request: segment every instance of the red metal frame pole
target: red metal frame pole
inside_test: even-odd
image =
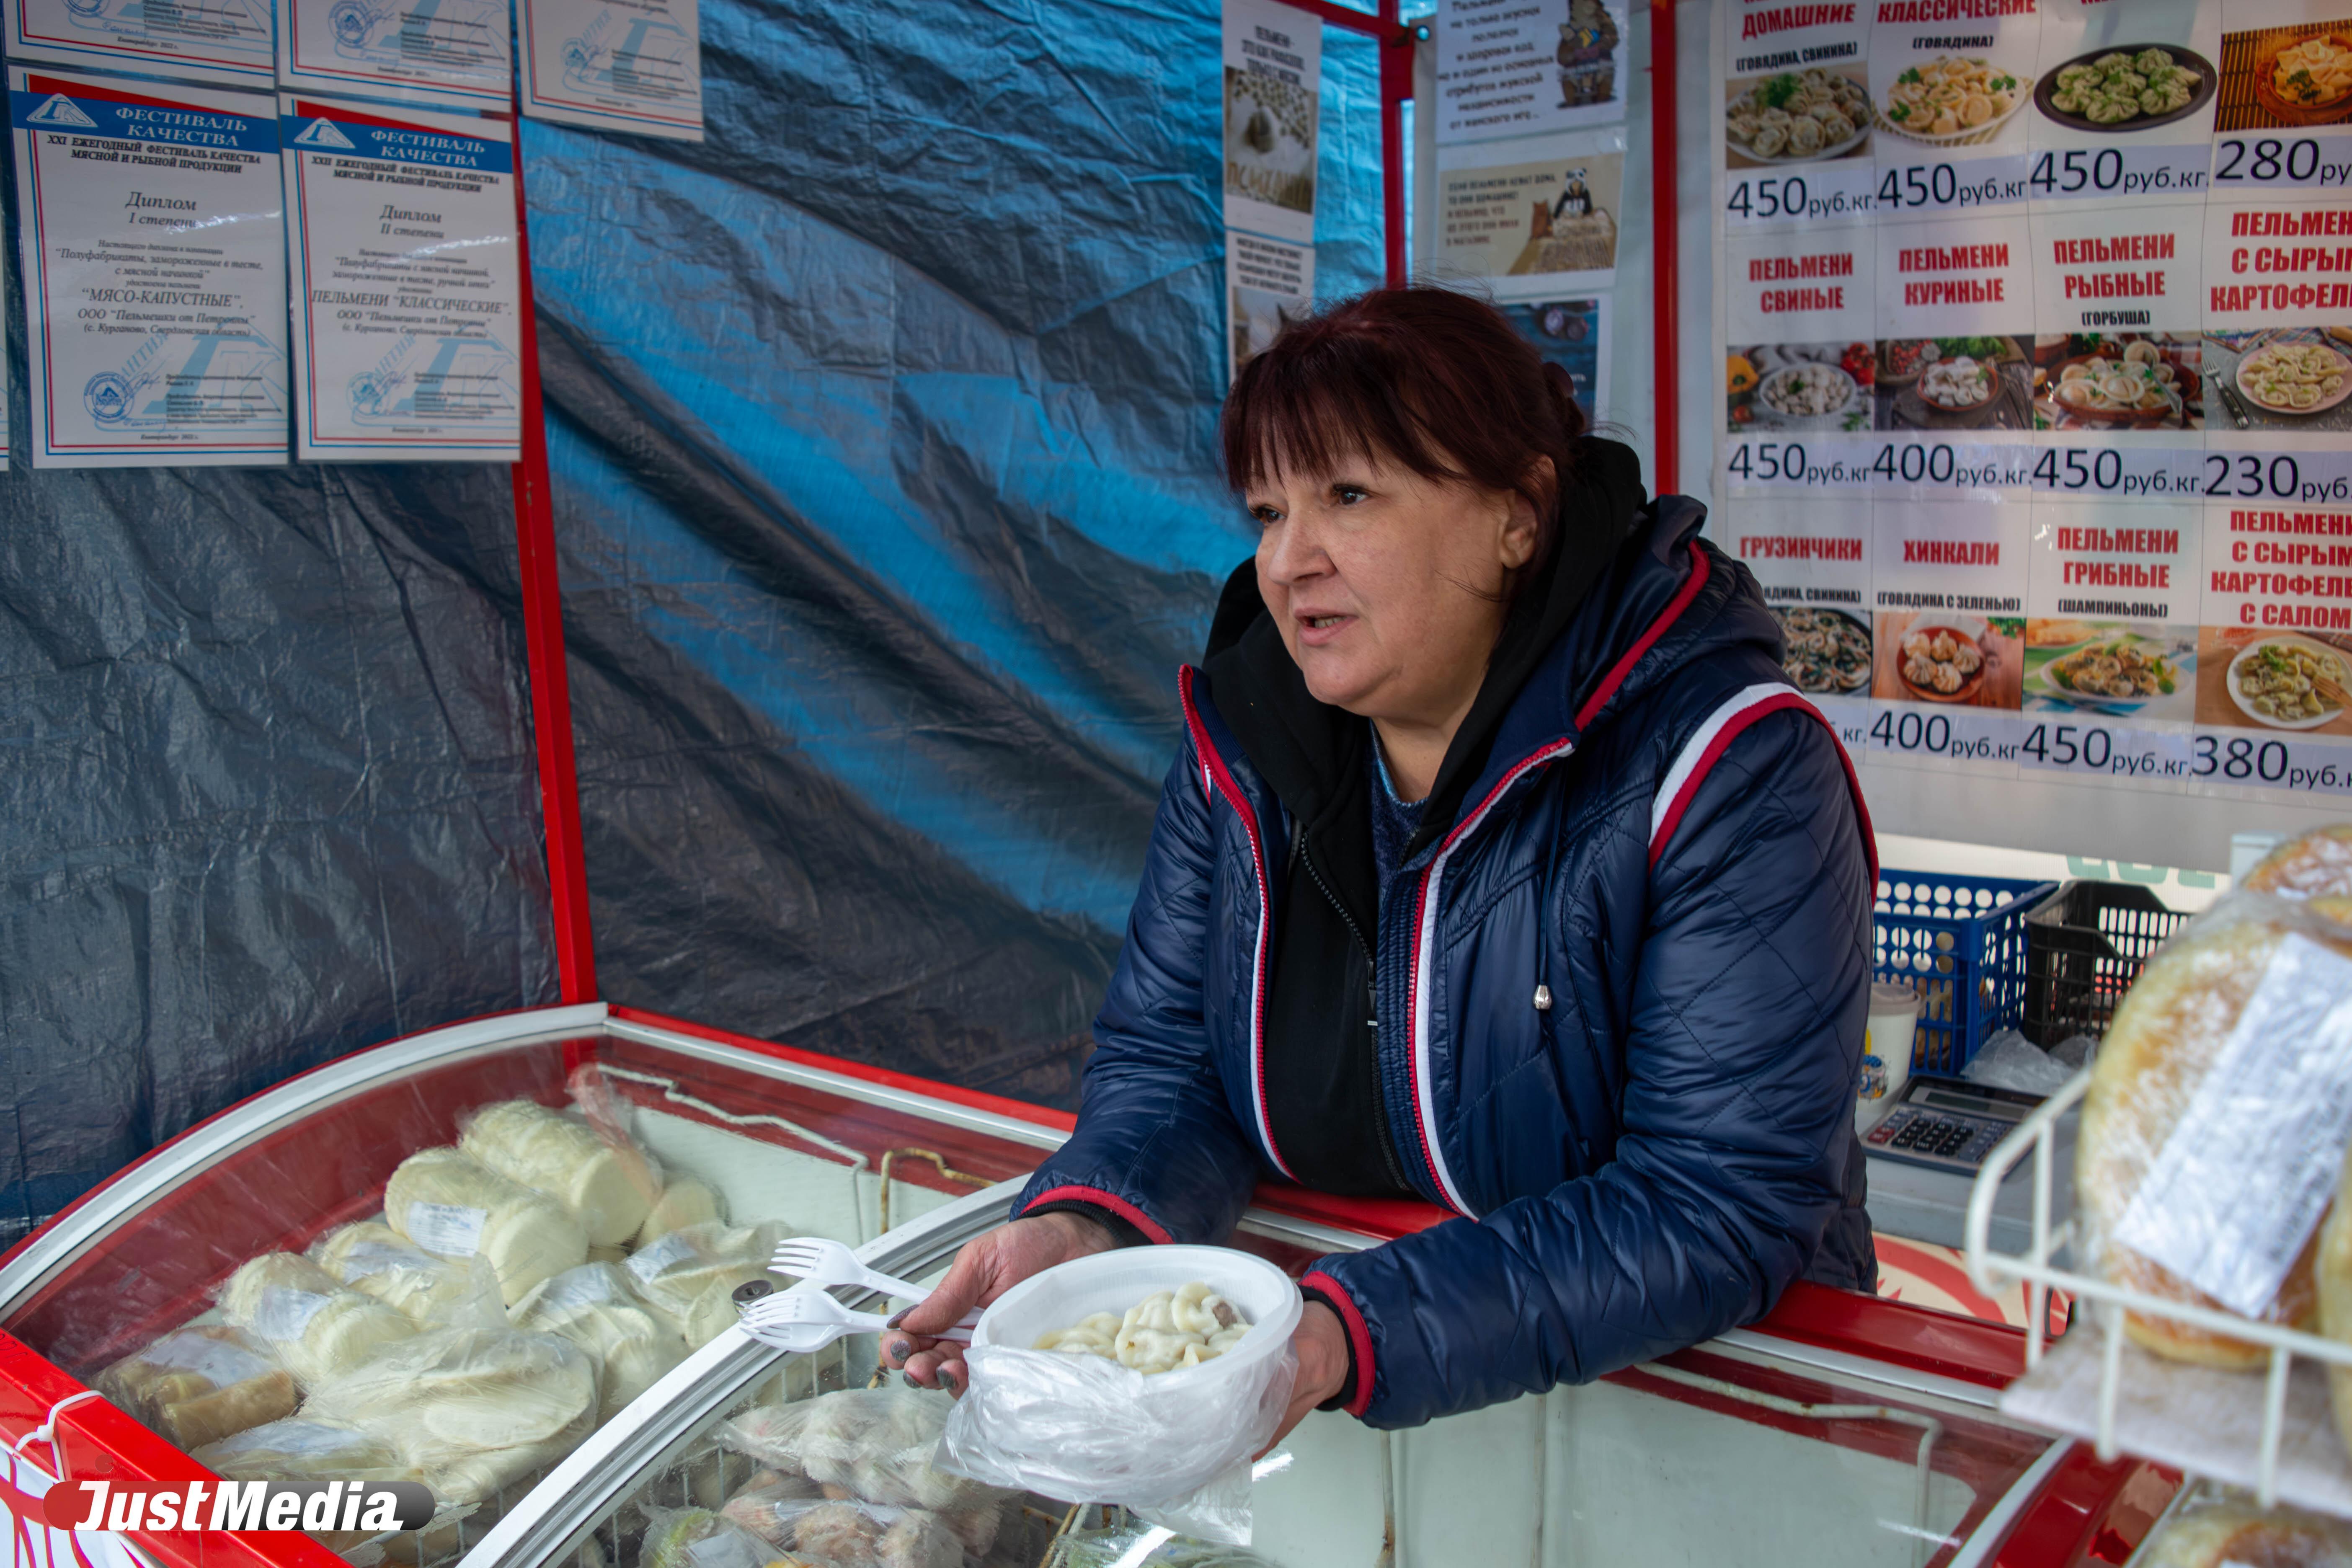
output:
[[[1381,0],[1380,71],[1385,281],[1389,288],[1403,288],[1409,280],[1409,236],[1406,229],[1405,149],[1402,104],[1412,98],[1415,53],[1413,35],[1401,27],[1401,0]]]
[[[523,616],[561,997],[565,1005],[596,1000],[597,985],[582,836],[545,429],[535,331],[535,305],[529,253],[521,149],[521,118],[519,102],[513,119],[513,163],[520,308],[521,461],[512,466]]]
[[[1678,412],[1678,285],[1679,272],[1677,205],[1676,47],[1675,0],[1651,0],[1651,42],[1652,181],[1654,269],[1654,489],[1662,494],[1679,491]]]

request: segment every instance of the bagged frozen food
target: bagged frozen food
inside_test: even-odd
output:
[[[671,1318],[690,1347],[698,1349],[738,1321],[732,1290],[748,1280],[771,1279],[767,1266],[785,1229],[774,1221],[740,1228],[713,1221],[673,1232],[633,1254],[625,1264],[642,1295]]]
[[[348,1422],[387,1439],[444,1503],[480,1503],[502,1488],[558,1461],[593,1429],[599,1406],[596,1368],[587,1354],[562,1337],[509,1330],[436,1329],[387,1349],[357,1371],[313,1389],[303,1409],[304,1417]]]
[[[2330,1061],[2323,1017],[2339,996],[2352,993],[2352,929],[2327,919],[2320,907],[2265,894],[2238,894],[2217,904],[2158,952],[2121,1004],[2093,1067],[2076,1158],[2078,1211],[2086,1227],[2087,1258],[2109,1279],[2152,1295],[2296,1328],[2314,1317],[2319,1218],[2335,1188],[2352,1109],[2343,1064]],[[2166,1357],[2244,1371],[2266,1365],[2267,1352],[2235,1337],[2132,1313],[2125,1324],[2132,1340]]]
[[[2266,1511],[2258,1508],[2249,1493],[2210,1486],[2171,1513],[2132,1560],[2142,1568],[2352,1568],[2352,1523],[2281,1505]]]
[[[660,1179],[648,1155],[613,1129],[603,1130],[526,1099],[494,1103],[477,1110],[463,1129],[458,1147],[509,1178],[555,1198],[577,1219],[590,1246],[616,1246],[630,1239],[642,1226],[660,1189]]]
[[[635,1237],[635,1245],[641,1249],[674,1232],[727,1218],[715,1191],[698,1178],[671,1174]]]
[[[612,1263],[589,1263],[551,1278],[515,1306],[512,1325],[523,1331],[558,1334],[587,1352],[599,1365],[601,1397],[599,1424],[611,1418],[685,1358],[688,1348],[675,1325],[635,1293],[625,1270]]]
[[[710,1510],[699,1508],[672,1510],[646,1507],[642,1509],[647,1521],[638,1557],[638,1568],[767,1568],[776,1557],[765,1543]]]
[[[385,1219],[390,1227],[425,1250],[451,1259],[481,1255],[497,1273],[504,1305],[510,1307],[540,1282],[585,1261],[587,1239],[576,1218],[557,1200],[514,1181],[454,1147],[422,1150],[397,1166],[385,1188]]]
[[[421,1479],[387,1440],[349,1424],[297,1417],[271,1422],[194,1450],[191,1457],[226,1479],[297,1483],[308,1481],[353,1481],[364,1483],[417,1480]],[[331,1551],[347,1552],[378,1532],[357,1530],[306,1531]]]
[[[185,1452],[293,1414],[299,1398],[296,1382],[262,1342],[227,1324],[190,1325],[165,1334],[143,1349],[110,1365],[96,1382],[108,1399]]]
[[[226,1321],[268,1344],[279,1361],[305,1387],[356,1368],[385,1344],[415,1334],[417,1325],[402,1312],[372,1297],[347,1288],[307,1257],[278,1251],[255,1258],[236,1270],[221,1291],[220,1307]]]
[[[840,1495],[875,1504],[915,1506],[943,1514],[998,1503],[1009,1494],[996,1488],[940,1470],[930,1463],[952,1401],[937,1391],[887,1387],[841,1391],[790,1405],[755,1406],[719,1427],[719,1442],[772,1468],[782,1476],[803,1475]]]
[[[2266,893],[2291,900],[2320,901],[2323,911],[2340,921],[2352,911],[2352,824],[2339,824],[2315,829],[2289,839],[2274,847],[2247,876],[2241,891]]]
[[[340,1227],[313,1246],[310,1256],[329,1273],[349,1288],[377,1298],[418,1323],[451,1327],[500,1327],[508,1321],[497,1278],[488,1260],[476,1254],[460,1259],[444,1258],[423,1250],[379,1221],[365,1221]]]
[[[1271,1560],[1243,1547],[1211,1543],[1181,1536],[1155,1540],[1161,1532],[1141,1523],[1127,1523],[1109,1530],[1074,1532],[1063,1538],[1055,1568],[1276,1568]]]

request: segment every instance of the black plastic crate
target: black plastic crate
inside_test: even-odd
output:
[[[2046,1047],[2075,1034],[2103,1037],[2116,1005],[2158,945],[2191,917],[2166,907],[2149,888],[2137,884],[2081,880],[2066,883],[2026,916],[2028,986],[2021,1028],[2028,1039]]]

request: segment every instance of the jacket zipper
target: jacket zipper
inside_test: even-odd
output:
[[[1351,914],[1316,868],[1303,831],[1298,837],[1299,858],[1310,878],[1344,922],[1366,960],[1368,1021],[1374,1037],[1375,1063],[1374,1108],[1379,1118],[1378,1142],[1389,1176],[1398,1190],[1407,1193],[1416,1191],[1401,1166],[1390,1128],[1379,1058],[1379,1026],[1377,1016],[1377,966],[1374,951]]]

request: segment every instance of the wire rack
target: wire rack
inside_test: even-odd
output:
[[[2352,1518],[2352,1468],[2330,1413],[2329,1371],[2352,1368],[2352,1345],[2137,1291],[2052,1262],[2080,1240],[2074,1219],[2053,1223],[2055,1156],[2061,1119],[2084,1100],[2091,1081],[2087,1069],[2055,1091],[1990,1152],[1975,1179],[1967,1213],[1965,1257],[1972,1285],[1988,1295],[2021,1281],[2027,1293],[2027,1373],[2002,1395],[2005,1413],[2095,1442],[2103,1461],[2124,1450],[2219,1481],[2252,1489],[2264,1508],[2280,1500]],[[2269,1350],[2266,1373],[2239,1373],[2169,1361],[2129,1344],[2123,1327],[2126,1312],[2218,1332]],[[2029,1248],[2021,1255],[2000,1252],[1990,1244],[1995,1200],[2005,1180],[2030,1162],[2032,1187]],[[2070,1291],[2094,1321],[2053,1346],[2046,1334],[2049,1292]]]

